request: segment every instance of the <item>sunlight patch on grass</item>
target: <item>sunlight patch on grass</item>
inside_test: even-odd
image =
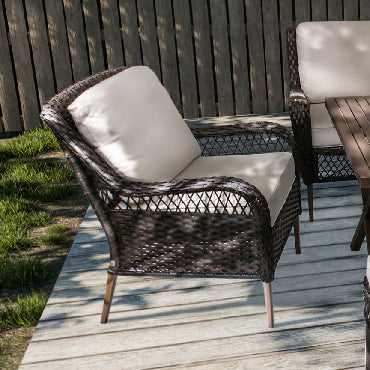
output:
[[[56,245],[61,243],[65,237],[65,233],[70,229],[68,227],[61,225],[51,225],[47,230],[46,234],[41,237],[41,242],[47,245]]]
[[[38,321],[42,313],[47,301],[46,297],[39,293],[33,292],[23,297],[18,296],[16,300],[13,302],[9,300],[4,304],[0,305],[0,331],[3,330],[14,328],[22,326],[27,327],[37,324]]]
[[[26,131],[21,135],[14,138],[5,144],[0,147],[0,158],[18,158],[34,156],[38,154],[50,151],[56,150],[60,150],[60,146],[51,130],[47,127],[43,127],[30,131]]]
[[[65,163],[47,160],[24,158],[16,158],[14,159],[0,161],[0,173],[2,173],[0,180],[0,261],[4,259],[8,253],[27,248],[30,244],[29,237],[29,230],[31,227],[42,226],[51,222],[51,216],[40,210],[40,202],[52,202],[58,200],[62,200],[76,192],[77,186],[70,183],[75,176],[71,168]],[[28,139],[32,138],[34,133],[37,140],[41,140],[43,136],[40,136],[40,130],[36,130],[24,134],[23,136]],[[14,140],[22,140],[18,137],[5,145],[5,147],[9,146]],[[28,145],[32,146],[35,141],[31,141]],[[40,149],[38,146],[36,152]]]

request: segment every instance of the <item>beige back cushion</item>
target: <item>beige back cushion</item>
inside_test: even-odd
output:
[[[156,76],[148,67],[139,66],[129,68],[103,81],[87,90],[78,97],[69,105],[68,109],[73,118],[80,133],[96,150],[119,174],[135,180],[152,182],[171,180],[180,172],[196,157],[200,155],[201,151],[199,145],[174,105],[169,95]]]
[[[296,32],[299,71],[302,89],[312,103],[324,102],[326,97],[343,96],[363,96],[370,95],[370,21],[329,21],[327,22],[306,22],[298,25]]]

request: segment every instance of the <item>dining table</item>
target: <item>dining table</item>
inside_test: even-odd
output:
[[[361,190],[363,205],[363,210],[351,242],[351,250],[355,251],[359,251],[366,235],[368,254],[370,254],[370,142],[370,96],[351,96],[349,97],[329,97],[325,99],[325,105],[336,129],[347,156],[348,157],[360,186]]]

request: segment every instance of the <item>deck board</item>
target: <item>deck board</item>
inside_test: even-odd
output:
[[[367,252],[365,246],[358,252],[351,252],[349,245],[362,209],[360,190],[356,180],[330,184],[314,184],[314,223],[308,222],[307,197],[303,185],[301,227],[302,255],[295,255],[293,235],[289,238],[276,272],[273,288],[276,328],[267,329],[263,292],[261,282],[236,279],[176,279],[145,277],[119,277],[108,323],[103,326],[100,321],[106,278],[106,268],[109,258],[107,241],[91,208],[87,212],[83,222],[22,362],[21,369],[39,369],[43,368],[62,369],[97,369],[109,366],[122,369],[172,368],[189,369],[266,369],[271,368],[294,369],[317,369],[364,368],[364,333],[362,291],[362,280],[365,272]]]

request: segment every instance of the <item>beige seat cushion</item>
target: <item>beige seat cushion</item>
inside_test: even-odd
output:
[[[305,22],[298,25],[296,32],[299,72],[302,89],[312,103],[324,102],[326,97],[351,96],[365,96],[370,95],[370,21],[330,21],[328,22]]]
[[[270,153],[247,155],[214,156],[210,157],[200,157],[193,160],[189,166],[176,177],[176,179],[191,179],[204,177],[225,176],[239,178],[257,187],[266,199],[270,210],[271,220],[271,225],[274,225],[277,217],[290,191],[295,178],[295,168],[293,156],[289,153],[283,152]],[[215,204],[218,212],[223,213],[225,209],[225,205],[229,205],[228,213],[233,213],[233,209],[225,198],[221,202],[217,201],[218,194],[215,194],[211,202]],[[194,211],[196,205],[201,208],[202,204],[199,201],[190,206],[190,211]],[[236,205],[239,199],[230,197],[229,202]]]
[[[105,80],[85,91],[70,104],[68,109],[73,118],[80,133],[113,168],[121,175],[135,180],[155,182],[171,180],[180,172],[196,157],[200,155],[201,151],[199,145],[174,105],[169,95],[156,76],[148,67],[138,66],[129,68]]]
[[[327,110],[324,103],[320,103],[316,104],[310,104],[311,127],[312,131],[312,141],[313,147],[325,147],[342,146],[342,144],[333,123]]]

